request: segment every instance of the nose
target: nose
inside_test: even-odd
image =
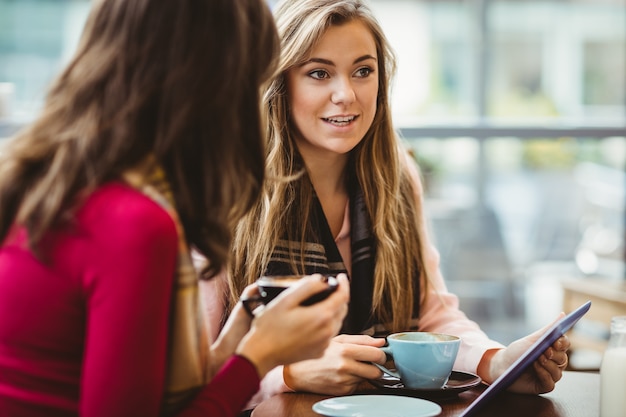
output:
[[[351,103],[355,101],[355,92],[353,88],[349,79],[340,78],[336,80],[331,96],[331,101],[335,104],[347,104]]]

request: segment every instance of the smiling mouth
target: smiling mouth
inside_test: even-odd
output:
[[[359,116],[348,116],[344,117],[338,117],[322,118],[324,121],[332,124],[338,126],[345,126],[349,124],[357,118]]]

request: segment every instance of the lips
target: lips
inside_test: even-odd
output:
[[[323,118],[324,121],[332,124],[338,126],[345,126],[349,124],[357,118],[359,116],[355,116],[354,115],[350,116],[336,116],[325,118]]]

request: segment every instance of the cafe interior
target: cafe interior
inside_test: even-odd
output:
[[[568,371],[598,373],[607,344],[611,317],[626,314],[626,0],[370,0],[371,5],[397,54],[398,68],[392,89],[393,117],[399,132],[423,173],[429,229],[441,257],[441,268],[449,289],[459,297],[461,309],[492,338],[507,344],[553,321],[560,311],[569,312],[585,301],[592,300],[592,310],[570,331],[571,349]],[[75,50],[90,4],[90,0],[0,0],[0,143],[29,122],[39,110],[46,86]]]

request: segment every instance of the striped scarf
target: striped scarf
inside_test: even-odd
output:
[[[349,278],[352,283],[350,287],[351,294],[348,314],[343,324],[342,333],[357,334],[373,326],[372,303],[375,255],[374,239],[370,220],[362,191],[357,181],[352,181],[349,187],[349,194],[351,234],[352,273]],[[306,229],[311,231],[305,237],[303,246],[301,236],[296,236],[291,239],[285,237],[277,242],[264,275],[312,274],[317,273],[334,276],[347,271],[317,196],[315,194],[310,211],[310,227]],[[304,271],[298,271],[297,266],[304,263]],[[301,249],[304,256],[302,260]]]
[[[164,172],[151,158],[136,168],[124,172],[123,177],[128,184],[160,205],[173,218],[178,234],[178,254],[174,293],[172,299],[172,311],[170,317],[166,383],[163,401],[161,408],[161,415],[166,416],[174,415],[208,382],[209,373],[208,341],[202,319],[198,286],[198,277],[194,268],[182,225],[175,208],[173,194]]]

